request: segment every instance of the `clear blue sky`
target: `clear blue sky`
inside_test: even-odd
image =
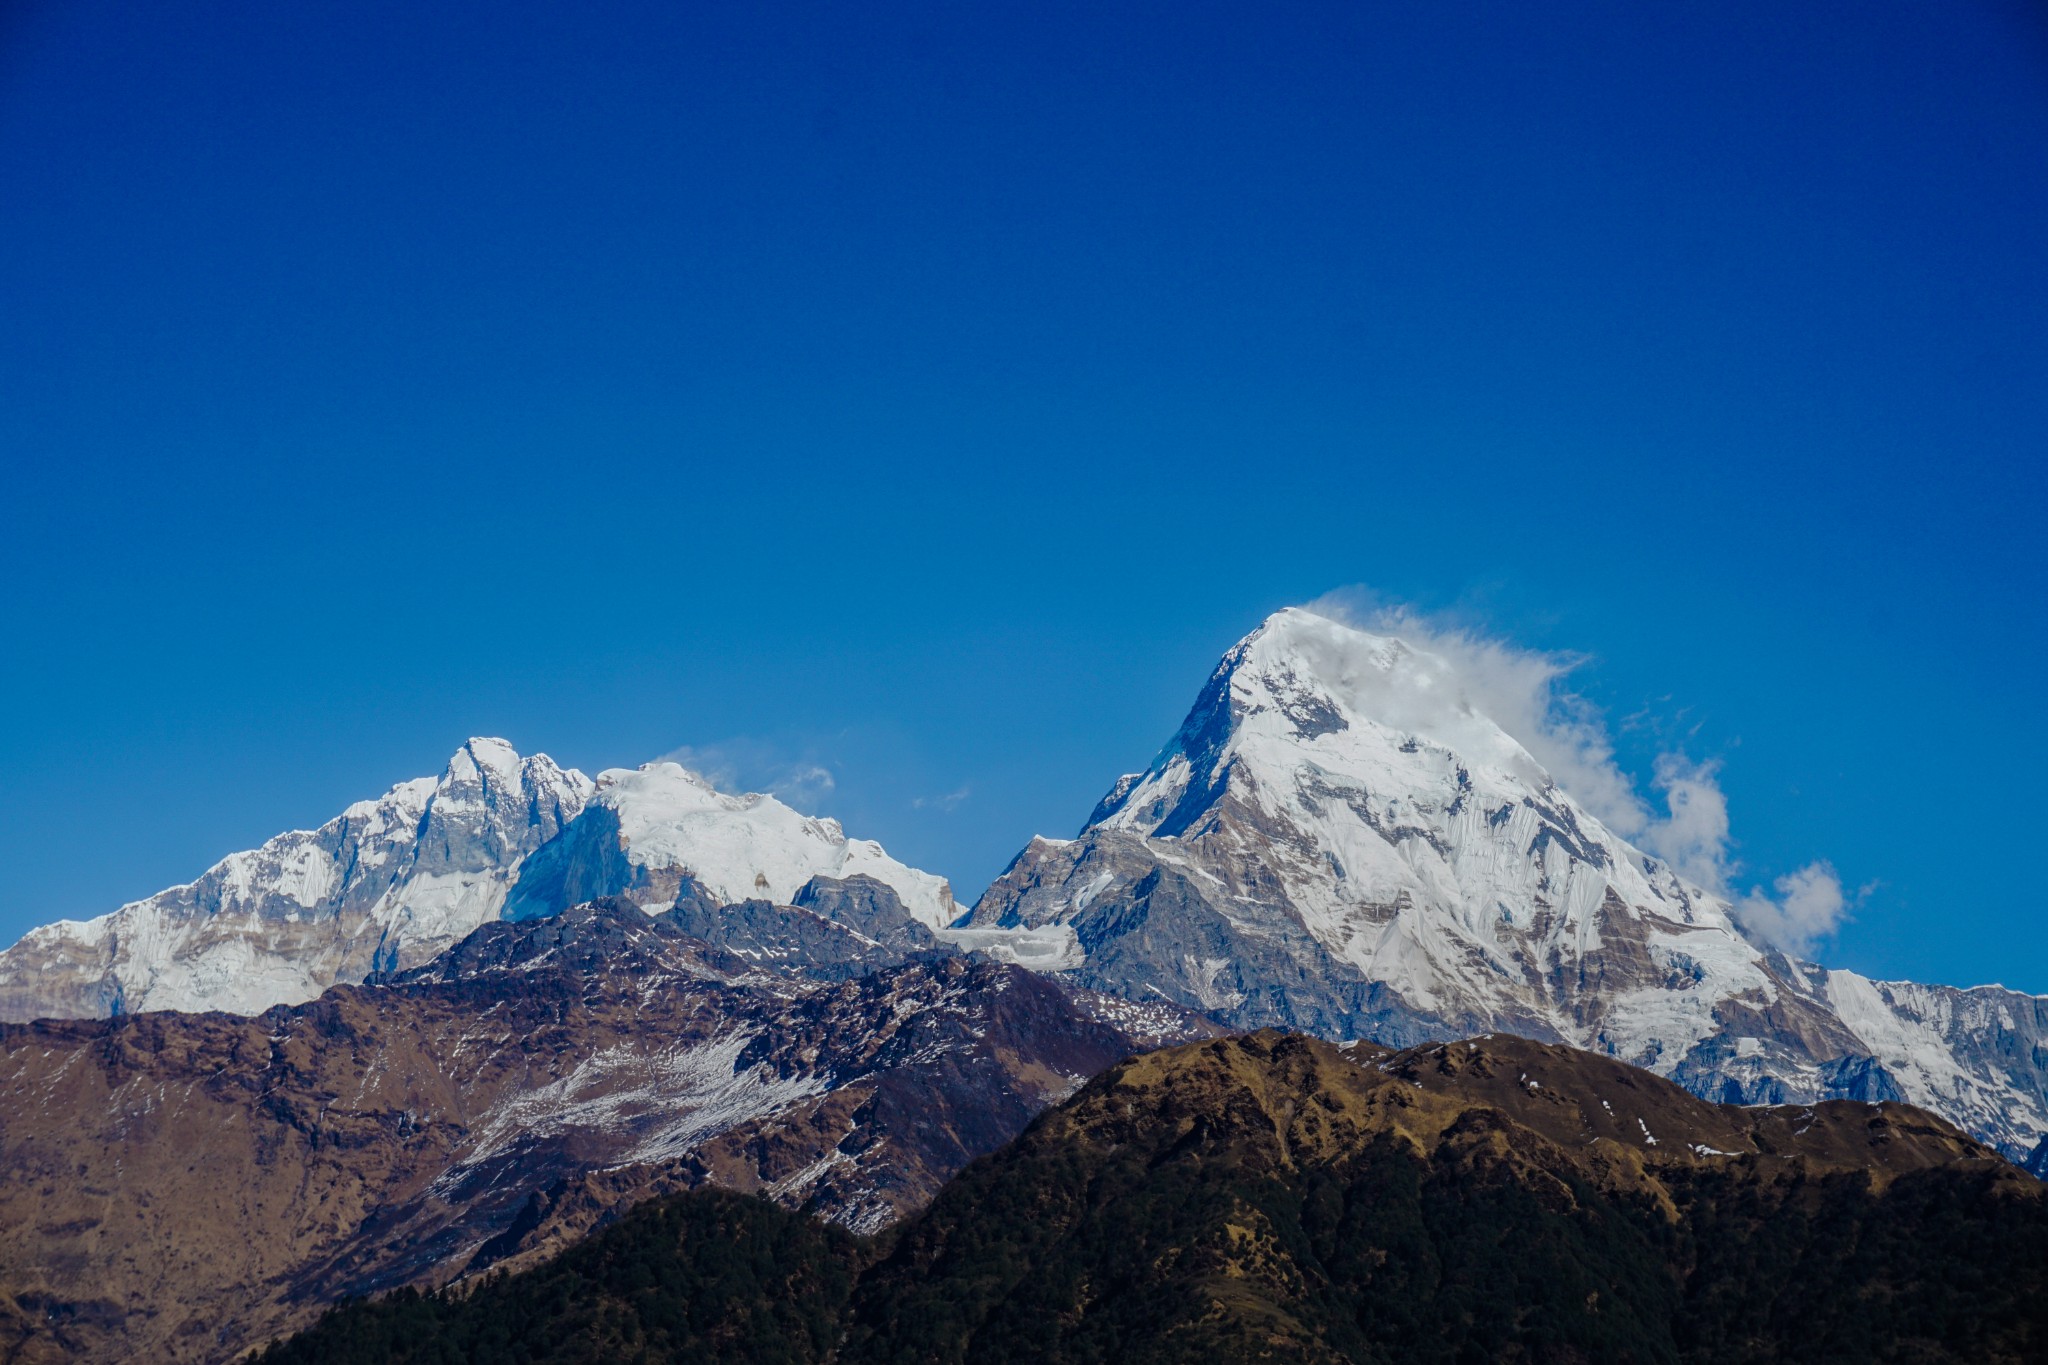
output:
[[[1827,959],[1881,974],[2048,989],[2043,893],[2044,447],[2048,447],[2048,19],[2032,4],[836,5],[14,2],[0,9],[0,941],[50,917],[97,913],[440,763],[468,733],[497,733],[590,770],[710,745],[757,773],[816,760],[836,775],[824,808],[973,892],[1035,831],[1070,833],[1113,776],[1150,758],[1221,651],[1272,608],[1348,584],[1480,619],[1524,644],[1593,654],[1577,685],[1617,717],[1650,710],[1622,747],[1639,772],[1672,737],[1723,764],[1740,856],[1757,881],[1821,856],[1871,891]]]

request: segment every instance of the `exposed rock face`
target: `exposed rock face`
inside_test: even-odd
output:
[[[911,916],[888,885],[864,875],[845,879],[814,878],[799,890],[792,905],[780,906],[759,899],[718,906],[692,882],[665,916],[684,932],[757,964],[792,971],[821,980],[847,980],[883,967],[898,965],[913,954],[944,951],[932,931]]]
[[[1034,839],[978,902],[968,922],[976,931],[1070,931],[1076,950],[1050,965],[1097,989],[1196,1007],[1241,1028],[1276,1026],[1399,1045],[1493,1029],[1571,1043],[1646,1067],[1713,1098],[1767,1104],[1835,1095],[1907,1099],[1942,1112],[2020,1158],[2048,1131],[2048,1001],[1988,988],[1970,992],[1879,983],[1794,962],[1745,938],[1727,905],[1616,835],[1556,784],[1523,746],[1469,704],[1451,667],[1431,655],[1296,609],[1278,613],[1224,657],[1176,736],[1147,771],[1117,780],[1076,840]]]
[[[941,952],[836,983],[769,969],[683,933],[676,918],[612,900],[537,922],[489,922],[434,962],[255,1017],[159,1013],[0,1027],[0,1339],[19,1360],[225,1360],[342,1296],[529,1261],[566,1244],[628,1201],[709,1182],[763,1193],[867,1231],[921,1205],[956,1168],[1009,1139],[1041,1108],[1144,1043],[1213,1027],[1166,1009],[1118,1022],[1127,1008],[1010,966]],[[862,893],[821,888],[817,902]]]
[[[359,802],[317,830],[284,833],[252,851],[230,855],[197,879],[86,922],[61,921],[35,930],[0,955],[0,1019],[93,1017],[165,1009],[259,1012],[276,1004],[307,1001],[334,983],[425,961],[498,914],[520,861],[576,819],[592,792],[591,780],[540,755],[522,758],[501,739],[471,739],[454,755],[440,778],[403,782],[375,801]]]
[[[862,874],[841,878],[816,876],[799,888],[790,903],[793,907],[810,911],[884,947],[902,951],[921,951],[937,948],[940,942],[930,927],[913,916],[893,888],[886,883]]]

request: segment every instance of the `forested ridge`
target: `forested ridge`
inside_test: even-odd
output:
[[[459,1293],[398,1295],[339,1308],[308,1332],[263,1354],[269,1365],[371,1362],[799,1361],[886,1362],[1623,1362],[1736,1365],[1776,1361],[2024,1362],[2048,1357],[2048,1206],[2039,1184],[1916,1110],[1851,1104],[1783,1116],[1711,1106],[1604,1060],[1507,1039],[1374,1059],[1298,1038],[1267,1034],[1179,1048],[1126,1062],[1038,1121],[1014,1144],[957,1176],[927,1212],[883,1240],[865,1241],[756,1199],[704,1190],[642,1206],[551,1263]],[[1570,1113],[1610,1114],[1623,1104],[1656,1144],[1567,1143]],[[1704,1148],[1741,1122],[1754,1124],[1753,1151]]]

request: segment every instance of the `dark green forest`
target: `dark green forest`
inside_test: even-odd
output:
[[[1224,1154],[1039,1144],[970,1167],[927,1214],[885,1244],[864,1242],[758,1199],[705,1190],[643,1206],[549,1264],[452,1296],[408,1292],[336,1309],[310,1331],[261,1355],[269,1365],[645,1362],[1098,1362],[1313,1361],[1452,1363],[1501,1361],[1729,1365],[1781,1361],[2018,1362],[2048,1359],[2048,1214],[1986,1172],[1934,1170],[1904,1176],[1877,1193],[1860,1172],[1762,1182],[1740,1163],[1680,1172],[1670,1184],[1681,1218],[1570,1178],[1552,1186],[1502,1167],[1424,1161],[1385,1140],[1333,1167],[1253,1173]]]
[[[826,1359],[836,1342],[864,1248],[839,1229],[755,1198],[708,1189],[639,1206],[600,1233],[543,1265],[522,1274],[490,1276],[467,1294],[425,1293],[406,1288],[378,1300],[341,1305],[300,1337],[270,1347],[257,1358],[269,1365],[402,1362],[406,1365],[511,1365],[742,1361],[787,1365]]]

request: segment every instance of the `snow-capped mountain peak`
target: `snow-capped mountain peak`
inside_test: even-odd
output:
[[[73,1016],[169,1008],[247,1013],[311,998],[335,982],[428,959],[498,913],[519,861],[579,815],[593,788],[590,779],[541,755],[523,758],[504,740],[473,737],[452,755],[441,776],[398,783],[379,798],[357,802],[317,829],[285,832],[254,849],[230,855],[195,879],[86,922],[64,921],[35,930],[0,956],[0,1017]]]
[[[0,1018],[75,1017],[156,1009],[217,1010],[248,1014],[313,998],[331,985],[425,962],[491,919],[549,914],[601,895],[628,894],[651,910],[667,908],[688,878],[715,900],[765,899],[787,904],[812,877],[871,876],[894,889],[912,914],[930,926],[946,924],[959,915],[946,880],[908,867],[870,840],[848,839],[836,821],[802,815],[770,795],[729,795],[674,762],[605,771],[595,780],[542,754],[523,756],[505,739],[474,736],[453,753],[439,776],[398,783],[378,798],[356,802],[318,829],[291,831],[223,859],[196,879],[90,920],[46,924],[0,954]]]
[[[1476,772],[1519,796],[1555,793],[1555,783],[1527,748],[1479,709],[1451,661],[1400,639],[1358,630],[1298,607],[1275,613],[1222,659],[1179,732],[1147,772],[1121,779],[1089,822],[1149,835],[1176,837],[1191,829],[1235,777],[1241,796],[1289,789],[1296,771],[1305,764],[1371,790],[1410,793],[1451,783],[1440,805],[1457,805],[1456,793]]]
[[[1487,715],[1453,661],[1398,637],[1371,633],[1297,607],[1276,612],[1226,657],[1218,672],[1227,671],[1241,700],[1244,729],[1283,737],[1351,732],[1398,746],[1411,740],[1432,743],[1457,754],[1468,764],[1485,765],[1538,787],[1549,784],[1549,775],[1523,745]]]
[[[1503,977],[1527,976],[1525,934],[1566,935],[1574,948],[1591,947],[1603,909],[1733,933],[1726,907],[1631,847],[1560,789],[1523,745],[1476,707],[1451,662],[1399,639],[1363,632],[1297,608],[1278,613],[1224,657],[1180,732],[1148,771],[1100,806],[1091,826],[1188,843],[1256,828],[1269,835],[1240,850],[1264,875],[1277,876],[1312,934],[1339,957],[1397,983],[1419,1004],[1434,1009],[1440,997],[1496,993]]]
[[[1362,630],[1300,608],[1277,612],[1223,657],[1174,737],[1144,772],[1118,779],[1075,841],[1032,841],[978,902],[969,920],[977,930],[1067,935],[1060,963],[1091,985],[1139,999],[1165,997],[1243,1027],[1274,1025],[1398,1044],[1495,1029],[1592,1048],[1663,1073],[1719,1100],[1899,1096],[1933,1106],[2018,1151],[2048,1130],[2048,1075],[2014,1079],[1995,1057],[2048,1031],[2048,1015],[2031,999],[1953,1011],[1905,989],[1804,968],[1744,937],[1728,904],[1627,842],[1552,778],[1528,748],[1486,712],[1486,697],[1450,658],[1396,637]],[[1949,1018],[2017,1020],[1975,1060],[1959,1060]]]
[[[533,856],[506,911],[511,919],[551,913],[601,895],[627,895],[653,910],[667,907],[687,878],[716,900],[731,903],[753,898],[787,904],[812,877],[871,876],[894,889],[914,918],[932,928],[944,927],[960,914],[946,879],[902,865],[871,840],[849,839],[835,819],[803,815],[769,793],[723,793],[702,776],[671,760],[599,773],[588,809],[560,840]]]

